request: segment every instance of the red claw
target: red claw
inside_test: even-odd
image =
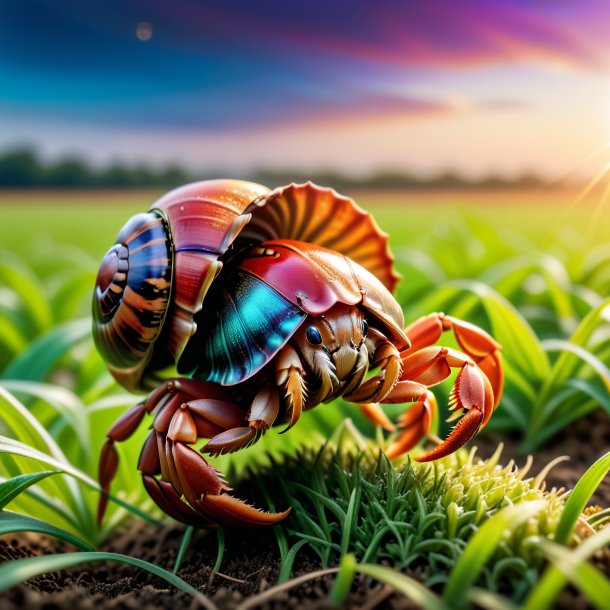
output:
[[[414,459],[419,462],[425,462],[435,460],[453,453],[463,446],[469,440],[473,437],[480,428],[483,418],[482,412],[479,409],[473,408],[464,415],[458,422],[447,438],[432,450],[422,456],[418,456]]]
[[[450,408],[456,412],[450,419],[463,414],[447,438],[431,451],[422,456],[417,457],[416,460],[422,462],[434,460],[448,455],[456,451],[472,438],[489,418],[493,410],[493,392],[489,381],[484,373],[473,362],[467,362],[460,371],[450,395]]]
[[[384,403],[416,402],[413,406],[399,418],[398,423],[401,432],[386,453],[392,458],[410,451],[429,433],[433,411],[437,406],[428,388],[441,382],[456,368],[460,370],[450,396],[450,408],[455,412],[448,421],[460,418],[448,437],[433,450],[415,459],[421,462],[434,460],[455,452],[473,437],[488,421],[499,402],[502,393],[504,378],[499,346],[485,331],[471,324],[443,314],[435,313],[420,319],[406,329],[412,346],[401,353],[403,369],[399,380],[388,395],[383,398]],[[464,353],[453,349],[433,345],[446,330],[452,330]]]

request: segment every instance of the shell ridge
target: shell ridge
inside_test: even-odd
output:
[[[295,183],[276,189],[251,204],[247,210],[252,212],[252,218],[243,235],[266,240],[278,238],[284,238],[310,242],[337,250],[368,268],[373,265],[382,272],[379,276],[382,282],[392,292],[400,277],[393,269],[393,257],[390,251],[387,233],[381,230],[372,215],[363,209],[351,198],[338,194],[334,189],[317,186],[310,181],[304,184]],[[371,253],[360,252],[365,243],[372,242]]]

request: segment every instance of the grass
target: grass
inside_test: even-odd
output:
[[[429,465],[405,460],[392,464],[373,442],[363,439],[349,423],[343,425],[321,450],[304,449],[275,463],[268,469],[252,473],[251,477],[261,489],[270,490],[274,506],[291,506],[294,510],[284,523],[275,527],[283,562],[293,564],[291,553],[307,549],[317,555],[323,568],[335,565],[348,553],[361,563],[389,564],[400,570],[418,574],[418,578],[428,587],[457,587],[477,561],[481,561],[481,579],[489,591],[510,591],[518,602],[532,586],[541,570],[544,556],[532,546],[532,541],[541,538],[553,539],[564,505],[563,494],[558,491],[543,491],[540,479],[526,477],[529,466],[521,469],[511,464],[499,466],[500,452],[487,461],[475,460],[475,452],[462,452]],[[508,511],[511,527],[497,525],[490,533],[488,523],[493,515],[514,506],[515,517]],[[539,509],[527,517],[527,527],[519,527],[514,519],[526,515],[529,504]],[[471,538],[476,531],[482,532],[477,543]],[[510,536],[503,534],[509,528],[512,532]]]
[[[271,507],[294,506],[292,520],[275,527],[282,562],[278,586],[291,586],[290,575],[300,552],[315,552],[323,566],[340,566],[330,602],[339,603],[347,597],[356,572],[375,578],[420,601],[423,608],[462,608],[475,601],[481,607],[507,608],[522,602],[529,609],[551,607],[559,591],[570,581],[595,605],[603,601],[607,582],[586,560],[596,548],[609,544],[605,524],[605,512],[585,515],[583,509],[610,465],[607,455],[589,469],[567,500],[559,492],[546,492],[515,465],[499,466],[497,457],[483,464],[465,452],[428,467],[406,461],[391,465],[358,433],[339,424],[352,415],[357,429],[371,437],[375,431],[354,409],[339,401],[310,411],[288,435],[267,434],[260,444],[216,462],[221,469],[263,468],[267,474],[266,498]],[[0,389],[0,531],[42,531],[72,542],[84,552],[0,568],[0,582],[12,584],[38,572],[95,558],[90,553],[129,512],[154,521],[161,517],[143,490],[135,465],[146,429],[120,447],[122,459],[114,488],[117,494],[103,530],[94,523],[99,488],[95,479],[103,432],[136,398],[118,389],[93,348],[89,333],[89,296],[99,261],[127,217],[146,208],[155,195],[117,193],[113,205],[104,205],[107,193],[60,195],[29,194],[28,206],[3,206],[4,221],[0,229]],[[522,435],[522,450],[533,451],[558,432],[595,409],[610,411],[610,258],[603,218],[594,227],[578,208],[559,215],[552,206],[533,207],[545,194],[516,195],[523,206],[477,206],[458,211],[449,195],[405,207],[367,195],[358,199],[390,233],[398,268],[405,277],[397,294],[408,321],[437,310],[481,324],[502,344],[506,370],[506,393],[487,430]],[[385,561],[406,572],[417,567],[425,586],[404,574],[378,565]],[[576,522],[586,523],[591,536],[583,541],[573,533]],[[188,528],[173,571],[177,572],[190,543]],[[440,405],[446,404],[449,383],[437,387]],[[217,571],[223,559],[224,539],[219,533]],[[321,452],[319,445],[337,429],[341,430]],[[579,543],[570,556],[565,549]],[[25,196],[11,194],[14,203]]]
[[[465,609],[474,595],[482,607],[480,590],[493,607],[521,602],[532,608],[548,608],[569,578],[593,603],[610,583],[584,560],[596,549],[610,540],[610,530],[590,528],[592,535],[568,554],[566,549],[580,542],[573,532],[577,522],[591,518],[581,511],[610,467],[609,453],[590,468],[566,501],[564,493],[544,490],[542,476],[526,478],[528,467],[499,466],[500,451],[488,461],[475,461],[475,452],[461,451],[430,466],[405,460],[392,465],[371,440],[367,441],[346,423],[317,454],[306,449],[265,472],[252,473],[262,487],[278,490],[276,500],[290,503],[294,511],[286,523],[275,526],[283,562],[293,563],[292,549],[300,550],[304,543],[320,556],[322,565],[340,565],[329,600],[334,606],[343,604],[349,594],[356,572],[386,583],[428,609]],[[92,551],[85,542],[42,522],[0,510],[0,532],[39,531],[76,544],[83,552],[36,557],[0,565],[0,591],[39,574],[96,560],[117,561],[147,570],[197,598],[204,607],[213,608],[213,604],[175,574],[188,545],[192,529],[187,527],[173,574],[150,563],[124,555]],[[59,475],[48,471],[18,476],[0,484],[1,508],[44,480]],[[217,571],[224,553],[224,538],[219,534]],[[277,591],[294,585],[301,578],[279,584]],[[243,607],[256,607],[254,600],[248,600]],[[285,541],[295,544],[286,554]],[[393,569],[379,565],[389,562]],[[594,589],[588,581],[599,583]]]

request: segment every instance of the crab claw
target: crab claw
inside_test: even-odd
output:
[[[456,451],[472,438],[487,421],[494,409],[494,399],[491,385],[486,375],[472,362],[466,362],[458,375],[450,396],[450,407],[454,412],[449,421],[463,415],[446,439],[429,452],[414,459],[420,462],[431,461],[448,455]]]
[[[433,415],[437,407],[434,395],[430,391],[425,391],[418,399],[416,403],[407,411],[402,414],[398,420],[398,426],[401,431],[397,438],[385,452],[392,459],[409,451],[415,447],[428,433],[430,429]]]
[[[180,442],[170,443],[170,449],[167,453],[168,460],[167,465],[172,477],[172,486],[177,490],[181,491],[187,503],[197,512],[201,514],[208,520],[216,524],[244,527],[254,527],[274,524],[285,518],[289,514],[290,509],[281,513],[271,513],[262,511],[228,494],[231,490],[220,477],[218,471],[205,460],[202,455]]]
[[[194,502],[195,506],[208,516],[213,521],[220,524],[243,527],[259,527],[275,524],[287,517],[291,510],[289,507],[285,512],[277,513],[272,513],[263,511],[252,506],[235,497],[225,494],[221,495],[207,494]]]

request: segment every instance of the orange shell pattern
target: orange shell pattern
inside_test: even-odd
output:
[[[369,213],[362,209],[350,198],[340,195],[332,189],[320,187],[310,182],[300,185],[293,184],[279,188],[255,202],[246,211],[252,213],[252,218],[241,234],[258,243],[274,239],[291,239],[315,244],[340,253],[355,261],[379,279],[389,291],[393,292],[400,277],[393,269],[393,258],[389,250],[387,234],[382,231]]]

